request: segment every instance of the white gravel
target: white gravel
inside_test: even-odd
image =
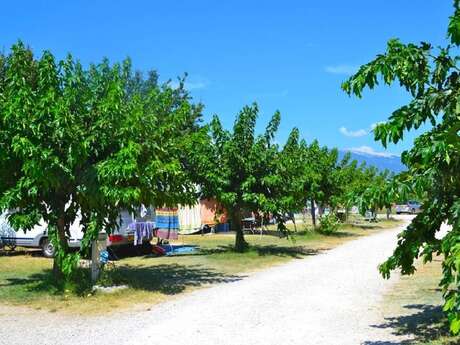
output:
[[[286,264],[256,273],[240,281],[225,283],[191,293],[154,307],[150,311],[138,312],[125,312],[105,317],[70,317],[56,314],[14,309],[0,309],[0,344],[45,345],[76,344],[147,344],[190,345],[225,344],[238,345],[297,344],[302,345],[399,344],[402,339],[392,335],[391,329],[376,328],[371,325],[382,324],[379,306],[383,292],[398,279],[397,273],[388,281],[382,279],[377,270],[377,265],[391,253],[396,244],[396,234],[400,232],[399,228],[355,240],[322,254],[292,261]]]

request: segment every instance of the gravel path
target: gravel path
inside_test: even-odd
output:
[[[377,265],[391,253],[396,243],[396,235],[402,228],[398,228],[352,241],[324,253],[301,260],[294,260],[286,264],[256,273],[245,279],[196,291],[157,306],[148,311],[133,313],[124,312],[106,317],[80,318],[48,313],[32,313],[27,311],[0,309],[0,344],[46,345],[109,344],[169,344],[195,344],[268,345],[272,344],[331,345],[363,344],[372,345],[399,344],[401,339],[391,334],[391,330],[372,327],[382,322],[379,309],[382,293],[398,279],[397,275],[387,282],[377,273]]]

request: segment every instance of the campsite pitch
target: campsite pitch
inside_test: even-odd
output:
[[[301,260],[295,260],[264,270],[250,274],[247,278],[236,277],[210,288],[197,290],[142,310],[117,311],[109,315],[91,316],[78,316],[59,313],[39,312],[31,313],[29,308],[24,309],[7,307],[0,316],[1,326],[9,331],[0,340],[10,344],[18,343],[35,345],[61,343],[64,338],[67,344],[98,344],[103,343],[136,344],[163,342],[159,337],[167,337],[168,344],[266,344],[270,343],[297,344],[378,344],[392,341],[395,345],[404,338],[393,334],[391,329],[371,327],[382,321],[380,312],[382,297],[398,280],[397,274],[389,281],[383,280],[375,268],[395,247],[397,233],[402,229],[400,225],[394,229],[375,233],[371,236],[359,237],[335,248]],[[52,326],[59,324],[60,332],[51,332]],[[29,332],[23,332],[23,324],[28,324]]]
[[[299,232],[294,234],[292,240],[277,237],[274,233],[270,235],[247,235],[247,241],[252,245],[246,253],[237,253],[232,250],[234,235],[228,234],[181,236],[179,242],[188,245],[195,245],[201,248],[199,252],[188,255],[157,257],[153,255],[125,256],[111,265],[103,276],[101,283],[108,286],[121,285],[129,288],[108,294],[93,292],[86,279],[82,278],[76,286],[69,286],[61,291],[53,285],[51,270],[52,260],[44,258],[36,251],[21,251],[0,257],[0,304],[12,306],[24,306],[38,310],[85,315],[105,314],[125,308],[141,310],[193,290],[219,283],[230,282],[242,279],[252,272],[297,259],[312,256],[351,240],[379,232],[398,223],[397,221],[382,221],[377,224],[356,226],[345,225],[335,234],[327,236],[311,231],[305,231],[299,226]]]

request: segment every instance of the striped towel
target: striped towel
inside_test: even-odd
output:
[[[178,208],[168,208],[160,208],[156,209],[156,228],[157,226],[156,235],[157,237],[163,239],[178,239],[179,225]]]

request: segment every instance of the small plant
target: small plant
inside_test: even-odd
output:
[[[339,220],[335,214],[331,213],[329,213],[329,214],[321,216],[320,219],[320,225],[319,230],[320,232],[328,235],[336,232],[339,228],[340,223]]]

